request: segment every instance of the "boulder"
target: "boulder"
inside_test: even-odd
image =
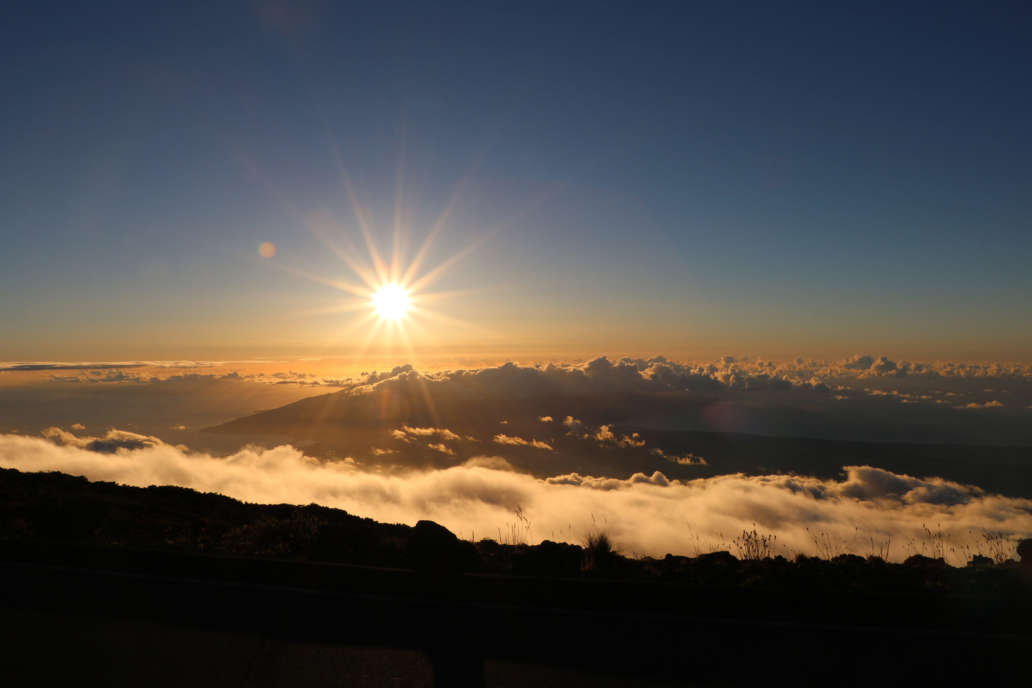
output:
[[[1032,567],[1032,538],[1027,538],[1020,541],[1017,546],[1017,553],[1022,564],[1028,567]]]
[[[582,557],[582,548],[576,545],[545,540],[536,546],[528,547],[513,559],[513,573],[526,575],[576,577],[580,572]]]
[[[918,554],[909,557],[903,562],[904,566],[914,569],[927,572],[934,571],[941,571],[947,569],[947,564],[943,558],[933,558]]]
[[[480,567],[480,558],[473,544],[461,540],[446,528],[432,521],[422,519],[412,528],[406,548],[406,553],[409,566],[416,571],[438,575],[455,574],[476,570]]]
[[[691,564],[691,575],[701,583],[724,583],[729,582],[738,574],[740,567],[740,561],[727,551],[719,551],[700,555],[694,558]]]
[[[976,554],[972,558],[967,564],[968,567],[981,567],[990,566],[994,563],[992,559],[984,555]]]
[[[866,564],[866,560],[862,557],[855,554],[846,553],[835,556],[831,561],[832,563],[843,567],[858,568],[863,566]]]

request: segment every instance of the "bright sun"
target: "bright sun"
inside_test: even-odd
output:
[[[372,305],[377,315],[384,319],[395,321],[402,319],[407,313],[410,307],[410,297],[408,291],[398,283],[388,283],[379,287],[372,295]]]

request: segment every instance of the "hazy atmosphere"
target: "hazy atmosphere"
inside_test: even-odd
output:
[[[1032,6],[1025,2],[370,2],[263,0],[67,3],[44,0],[6,5],[0,32],[0,624],[0,685],[463,687],[661,688],[747,685],[1026,686],[1032,595]]]
[[[1025,463],[1032,436],[1032,367],[908,362],[860,356],[834,362],[717,359],[683,364],[656,359],[489,366],[421,373],[408,366],[345,377],[327,376],[327,362],[209,364],[8,365],[0,399],[9,426],[0,428],[0,465],[27,470],[58,470],[131,485],[175,484],[263,503],[325,504],[393,523],[432,518],[466,537],[510,538],[579,541],[604,526],[621,550],[656,556],[723,549],[745,528],[777,533],[783,554],[859,551],[900,559],[938,547],[957,563],[984,547],[986,534],[1032,535],[1032,479]]]
[[[0,28],[5,125],[0,132],[0,466],[26,472],[55,471],[133,486],[176,485],[257,503],[320,504],[389,523],[439,522],[463,539],[534,545],[546,539],[577,544],[602,531],[623,556],[693,555],[728,548],[746,529],[777,535],[776,554],[944,557],[951,565],[1032,536],[1032,116],[1030,14],[1022,3],[789,4],[480,4],[272,2],[65,5],[18,4]]]

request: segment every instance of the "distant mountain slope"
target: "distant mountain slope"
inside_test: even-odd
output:
[[[485,394],[472,387],[456,390],[430,386],[414,375],[362,393],[351,390],[313,397],[210,428],[209,432],[232,435],[265,444],[291,443],[322,459],[350,457],[361,463],[395,467],[442,467],[456,465],[477,456],[501,456],[517,469],[542,477],[574,472],[598,476],[625,477],[635,472],[661,471],[670,478],[688,479],[728,473],[797,473],[825,478],[838,476],[843,466],[867,464],[917,476],[936,476],[981,487],[990,492],[1019,497],[1032,497],[1032,447],[1016,447],[843,441],[685,429],[717,411],[734,413],[704,396],[672,393],[661,396],[631,392],[617,398],[549,389],[523,390],[519,395]]]

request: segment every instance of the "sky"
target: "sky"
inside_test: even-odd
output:
[[[370,263],[362,222],[381,253],[408,265],[432,233],[421,273],[447,263],[426,290],[428,316],[407,333],[413,351],[530,354],[845,356],[856,353],[918,358],[1029,360],[1032,356],[1032,172],[1031,11],[1026,3],[855,3],[578,4],[574,3],[214,3],[53,5],[38,1],[9,8],[0,32],[0,81],[4,102],[0,132],[0,361],[60,361],[351,355],[398,348],[400,339],[372,332],[355,311],[340,310],[356,298],[325,281],[360,281],[343,256]],[[275,256],[260,255],[263,242],[275,244]]]

